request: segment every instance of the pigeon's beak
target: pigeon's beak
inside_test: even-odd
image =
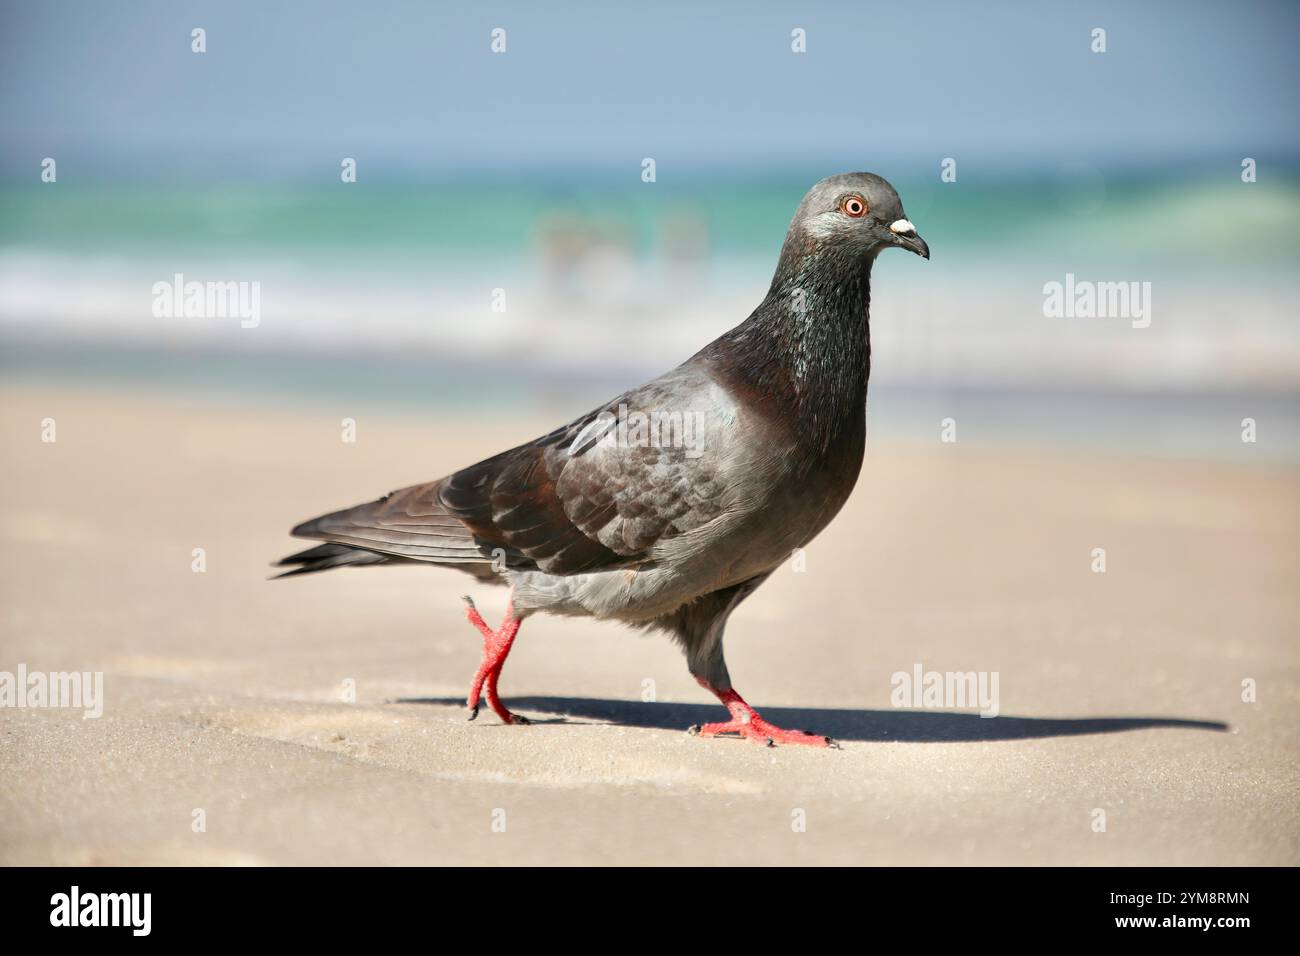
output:
[[[928,245],[917,233],[914,226],[907,219],[901,219],[892,223],[889,228],[895,245],[909,250],[928,260],[930,257]]]

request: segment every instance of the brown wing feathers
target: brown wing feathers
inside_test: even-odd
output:
[[[718,502],[698,491],[711,487],[707,464],[667,449],[618,445],[599,441],[603,429],[596,411],[542,437],[433,482],[396,491],[381,500],[316,518],[293,529],[294,536],[317,539],[400,560],[460,565],[465,571],[503,557],[507,566],[563,575],[628,567],[644,562],[657,542],[700,525],[718,513]],[[291,556],[281,563],[302,565],[302,572],[351,563],[375,563],[312,550]],[[649,386],[644,394],[617,399],[653,408],[663,398]]]
[[[627,563],[628,557],[604,546],[570,518],[566,505],[570,505],[584,525],[593,520],[602,523],[615,513],[613,499],[592,502],[578,496],[570,503],[560,499],[552,472],[593,467],[568,455],[564,429],[460,471],[441,480],[396,491],[377,501],[318,517],[292,529],[295,536],[322,540],[393,558],[445,564],[487,563],[500,554],[511,567],[533,567],[553,573],[571,573]],[[317,548],[288,557],[279,563],[305,565],[296,573],[353,563],[377,563],[364,560],[344,560],[337,554],[321,555]],[[602,484],[598,475],[578,485],[600,488]]]

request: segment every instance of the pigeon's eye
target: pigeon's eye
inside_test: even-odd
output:
[[[866,214],[868,210],[868,206],[865,200],[860,196],[854,195],[844,198],[840,205],[841,211],[848,216],[855,218],[860,218]]]

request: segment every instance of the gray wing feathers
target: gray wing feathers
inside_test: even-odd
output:
[[[504,561],[505,565],[563,575],[630,567],[647,561],[658,543],[700,527],[721,511],[718,456],[682,444],[684,421],[703,439],[704,422],[712,422],[715,437],[720,439],[731,409],[719,409],[720,391],[703,370],[688,365],[625,395],[547,435],[434,482],[399,490],[377,501],[318,517],[294,528],[292,534],[407,559],[454,565]],[[678,431],[639,430],[635,416],[670,422]]]

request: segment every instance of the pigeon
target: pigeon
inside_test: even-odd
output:
[[[735,691],[723,654],[723,635],[728,618],[747,597],[833,520],[856,484],[864,457],[866,400],[870,365],[869,308],[871,265],[884,249],[901,248],[929,259],[929,247],[907,219],[896,191],[885,179],[865,172],[823,178],[805,194],[788,229],[768,293],[751,315],[677,368],[536,439],[430,483],[400,489],[369,503],[319,516],[292,529],[293,536],[325,542],[280,560],[284,577],[343,567],[404,563],[444,565],[511,589],[503,622],[491,629],[467,596],[465,614],[483,638],[483,654],[466,699],[470,721],[478,715],[482,698],[506,725],[529,722],[503,705],[498,689],[501,672],[523,621],[534,612],[590,617],[665,632],[683,648],[690,674],[725,706],[731,719],[689,728],[695,736],[743,738],[764,744],[836,745],[828,737],[779,727],[764,719]]]

